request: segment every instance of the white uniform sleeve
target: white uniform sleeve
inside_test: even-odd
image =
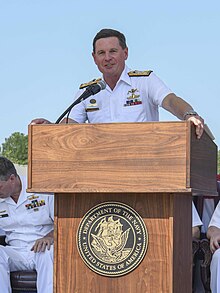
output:
[[[192,227],[200,226],[204,225],[203,224],[195,207],[194,203],[192,201]]]
[[[167,87],[165,83],[158,77],[152,72],[148,78],[149,86],[149,98],[152,100],[153,104],[161,106],[162,104],[163,99],[169,94],[172,93],[171,89]]]
[[[215,210],[212,216],[211,220],[209,224],[209,228],[211,226],[216,226],[214,227],[220,228],[220,202],[219,202],[215,209]]]
[[[48,199],[49,209],[50,216],[53,220],[54,222],[54,195],[52,194],[50,195],[48,195]]]
[[[87,119],[87,115],[85,110],[85,106],[83,102],[80,103],[73,107],[70,113],[69,117],[75,121],[79,123],[85,123]],[[75,98],[75,100],[82,94],[84,90],[80,90],[76,93]]]

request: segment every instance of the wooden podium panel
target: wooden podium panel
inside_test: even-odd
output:
[[[172,122],[95,124],[47,125],[30,125],[29,130],[29,157],[28,168],[29,172],[28,189],[32,192],[131,192],[164,192],[171,191],[184,192],[202,190],[204,194],[216,193],[217,147],[205,132],[201,140],[196,139],[194,129],[189,122]]]
[[[30,125],[29,134],[28,192],[55,192],[55,238],[54,249],[55,253],[54,278],[54,293],[85,293],[112,292],[116,293],[169,292],[187,293],[192,291],[192,241],[191,237],[192,229],[192,195],[216,195],[217,147],[206,131],[200,140],[196,139],[194,127],[188,122],[171,122],[124,123],[104,124],[38,125]],[[76,238],[78,228],[81,220],[90,209],[99,204],[107,202],[119,202],[127,205],[134,209],[144,221],[148,231],[149,241],[146,255],[137,268],[125,275],[118,277],[110,277],[102,276],[89,269],[82,259],[77,249]]]
[[[55,265],[55,284],[56,292],[91,292],[95,293],[100,292],[106,293],[111,292],[123,293],[160,292],[191,292],[192,288],[191,280],[192,276],[191,266],[192,246],[191,234],[192,229],[184,229],[185,226],[191,226],[191,194],[185,194],[178,195],[156,194],[87,194],[56,194],[57,197],[55,210],[57,231],[56,236],[56,249],[57,253]],[[144,259],[136,269],[125,276],[117,277],[107,277],[99,275],[88,268],[84,263],[77,250],[76,239],[77,230],[81,219],[87,211],[95,205],[107,201],[113,201],[122,202],[134,208],[143,218],[149,234],[149,242],[147,252]]]

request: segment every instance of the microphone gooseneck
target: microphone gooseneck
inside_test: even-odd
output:
[[[102,90],[106,88],[106,82],[104,80],[100,80],[98,83],[88,86],[84,92],[68,107],[60,117],[56,120],[55,124],[58,124],[67,113],[69,113],[74,106],[86,99],[92,95],[94,95],[101,91]]]

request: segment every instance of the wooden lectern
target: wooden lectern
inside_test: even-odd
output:
[[[191,213],[192,195],[216,195],[217,147],[206,132],[200,140],[196,139],[194,126],[187,122],[179,121],[177,122],[118,123],[109,124],[29,125],[29,132],[28,192],[55,192],[55,240],[54,293],[92,293],[104,292],[122,293],[147,292],[151,293],[180,292],[192,292],[192,265]],[[149,240],[147,252],[139,266],[131,272],[121,277],[110,277],[99,275],[88,268],[81,258],[77,249],[76,240],[77,229],[81,220],[87,211],[98,204],[111,201],[122,202],[136,210],[143,219],[148,230]]]

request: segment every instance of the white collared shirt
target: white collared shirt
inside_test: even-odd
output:
[[[22,184],[22,190],[17,203],[10,197],[3,199],[0,203],[0,227],[5,231],[6,235],[6,242],[10,245],[18,247],[25,247],[34,243],[38,239],[43,237],[51,231],[53,230],[54,210],[54,196],[45,194],[31,194],[26,192],[26,177],[20,177]]]
[[[102,123],[125,122],[135,122],[158,121],[159,117],[158,107],[162,105],[162,102],[165,97],[172,92],[153,72],[148,76],[129,77],[128,72],[131,70],[126,66],[113,91],[107,84],[106,88],[95,95],[88,98],[74,107],[70,114],[70,118],[79,123],[83,123],[87,121],[90,123]],[[82,94],[84,90],[79,90],[76,95],[76,99]],[[134,98],[132,99],[132,93]]]
[[[220,229],[220,203],[219,201],[215,209],[210,222],[209,224],[209,228],[211,226],[214,226]]]
[[[200,226],[204,225],[203,224],[201,220],[194,204],[194,202],[192,202],[192,227]]]

